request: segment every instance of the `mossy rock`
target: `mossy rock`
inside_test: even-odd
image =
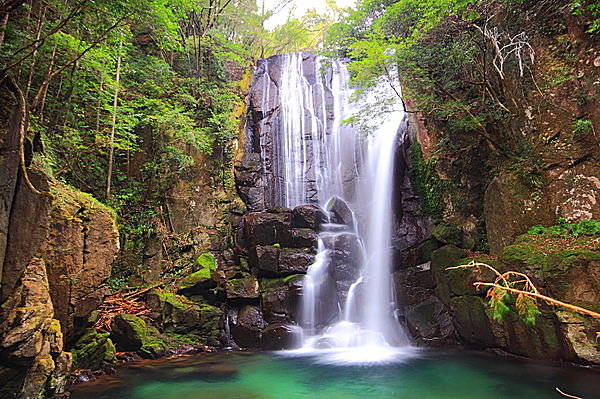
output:
[[[505,247],[502,251],[500,257],[501,261],[513,267],[520,269],[527,266],[542,265],[547,262],[546,256],[537,248],[525,242],[522,242]]]
[[[452,298],[450,302],[451,309],[454,311],[455,321],[455,328],[460,337],[470,343],[483,346],[493,346],[495,341],[490,321],[486,312],[486,306],[482,298],[474,296],[467,295]]]
[[[190,290],[194,290],[195,292],[200,291],[207,289],[213,288],[216,286],[216,282],[212,279],[211,275],[211,271],[207,269],[202,269],[183,278],[177,285],[177,289],[180,291]]]
[[[462,228],[459,224],[455,223],[441,223],[434,225],[431,231],[434,237],[439,241],[445,244],[450,244],[455,245],[459,247],[463,245],[463,233]]]
[[[85,331],[83,335],[76,343],[71,351],[73,356],[73,367],[76,369],[99,369],[106,365],[114,363],[116,359],[116,350],[114,345],[109,337],[111,333],[102,333],[90,328]]]
[[[466,256],[465,252],[453,245],[447,245],[432,252],[432,269],[436,284],[436,294],[444,303],[449,304],[450,296],[474,294],[475,291],[471,281],[468,277],[471,271],[465,270],[446,270],[447,268],[459,265],[464,263]]]
[[[302,279],[304,276],[304,274],[295,274],[284,277],[276,278],[263,278],[259,283],[261,293],[269,290],[278,288],[293,282],[297,279]]]
[[[208,277],[210,277],[210,271],[216,271],[216,260],[212,254],[208,253],[203,253],[196,259],[194,271],[203,271],[208,274]]]
[[[160,320],[161,330],[167,334],[194,334],[198,336],[199,341],[204,344],[213,346],[219,343],[218,338],[221,332],[222,311],[217,307],[198,301],[192,301],[184,296],[175,294],[161,290],[153,290],[148,295],[147,300],[150,307],[156,312],[153,316]]]

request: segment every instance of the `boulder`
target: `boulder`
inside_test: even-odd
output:
[[[310,249],[284,248],[273,246],[258,246],[250,249],[250,263],[253,269],[259,274],[271,277],[276,276],[281,277],[301,273],[306,273],[307,269],[315,261],[315,256]]]
[[[314,230],[318,230],[321,224],[326,223],[328,218],[325,212],[320,208],[314,205],[303,205],[295,208],[293,210],[292,226],[298,228],[308,228]]]
[[[332,197],[326,205],[326,209],[330,214],[330,219],[332,223],[342,224],[347,225],[350,229],[354,229],[354,217],[353,213],[345,201],[338,197]]]
[[[356,234],[347,232],[328,235],[323,238],[323,241],[326,248],[331,250],[332,263],[335,265],[344,263],[350,265],[354,268],[360,268],[363,261],[363,253],[361,244]]]
[[[240,347],[249,348],[255,348],[260,347],[262,334],[262,330],[265,324],[260,311],[258,307],[249,305],[244,307],[239,311],[236,319],[234,322],[234,327],[230,329],[232,337]]]
[[[155,321],[162,331],[167,333],[184,334],[194,334],[201,344],[213,346],[218,345],[221,332],[222,311],[218,308],[201,302],[194,302],[181,295],[174,294],[163,290],[155,289],[150,292],[147,297],[147,303],[152,312],[149,316]]]
[[[283,242],[283,244],[292,248],[316,248],[318,244],[318,237],[315,231],[311,229],[307,228],[295,228],[290,230],[290,237],[288,242]]]
[[[209,254],[202,254],[197,260],[194,267],[195,271],[185,277],[177,284],[178,292],[188,296],[205,294],[209,291],[217,287],[217,282],[218,276],[216,272],[216,263],[214,257]]]
[[[424,344],[431,346],[447,345],[456,341],[456,334],[452,323],[452,319],[447,309],[439,299],[434,296],[430,296],[429,298],[421,302],[407,306],[404,311],[407,326],[412,336],[416,338],[419,344]]]
[[[252,269],[258,271],[273,273],[277,273],[279,266],[279,262],[280,246],[256,246],[249,249],[249,263]]]
[[[243,230],[246,244],[250,247],[261,245],[266,245],[281,244],[290,241],[290,234],[292,215],[291,209],[275,213],[271,212],[256,212],[250,213],[244,216]]]
[[[119,351],[137,351],[143,358],[156,358],[165,355],[169,347],[169,343],[155,327],[147,324],[144,320],[137,316],[129,314],[118,314],[113,320],[111,326],[111,338]]]
[[[278,274],[283,275],[288,275],[302,273],[306,273],[309,266],[313,264],[315,260],[315,255],[302,249],[293,249],[283,248],[280,252],[278,266]]]
[[[258,280],[253,276],[249,274],[243,274],[243,276],[239,278],[231,279],[226,282],[226,292],[228,300],[257,300],[260,296]]]
[[[263,330],[262,333],[261,347],[270,350],[275,350],[294,349],[299,343],[297,328],[281,323],[270,325]]]
[[[73,366],[77,369],[88,369],[97,370],[116,362],[116,348],[109,337],[111,333],[101,333],[89,327],[77,341],[71,350],[73,357]]]

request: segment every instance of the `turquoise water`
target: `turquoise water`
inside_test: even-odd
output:
[[[173,359],[140,362],[123,369],[115,376],[105,376],[97,380],[73,387],[72,399],[298,399],[358,399],[381,398],[408,399],[540,399],[563,398],[555,391],[555,387],[586,399],[600,398],[600,373],[580,368],[560,368],[541,363],[501,358],[475,353],[427,353],[404,364],[360,366],[336,366],[315,364],[310,358],[286,357],[266,353],[225,352],[185,356]]]

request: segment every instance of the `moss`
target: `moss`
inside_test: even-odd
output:
[[[500,257],[502,261],[512,265],[541,265],[547,262],[547,257],[538,249],[532,245],[522,242],[520,243],[511,245],[506,247],[502,252]]]
[[[65,220],[75,220],[80,219],[72,214],[73,207],[83,210],[80,216],[89,217],[98,212],[110,214],[115,221],[118,215],[114,209],[102,203],[90,194],[82,192],[72,187],[54,180],[50,186],[50,192],[53,198],[52,204],[54,211],[58,211]]]
[[[209,277],[210,275],[210,270],[215,271],[216,269],[216,260],[212,254],[208,253],[204,253],[197,258],[196,263],[200,268],[200,270],[208,270],[209,272]]]
[[[90,328],[86,330],[84,334],[76,343],[71,351],[73,356],[73,362],[74,368],[99,369],[108,364],[113,363],[116,359],[116,349],[109,337],[110,333],[102,333]]]
[[[192,287],[196,285],[207,281],[211,279],[211,273],[210,269],[202,269],[189,275],[184,278],[178,283],[177,287],[179,290],[183,290]]]
[[[163,304],[168,304],[177,309],[183,310],[189,305],[187,302],[186,297],[179,295],[173,293],[168,291],[156,289],[151,291],[151,295],[152,294],[156,295],[161,303],[161,309],[163,306]]]
[[[295,274],[284,277],[278,278],[262,279],[259,284],[261,291],[264,291],[282,286],[290,281],[295,278],[301,278],[305,275],[301,274]]]

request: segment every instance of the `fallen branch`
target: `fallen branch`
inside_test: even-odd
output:
[[[509,271],[502,274],[490,265],[483,263],[473,261],[468,264],[447,268],[446,270],[471,268],[474,267],[484,267],[494,272],[497,276],[496,280],[492,283],[479,281],[472,283],[476,288],[480,288],[481,286],[490,287],[488,291],[488,296],[493,297],[493,289],[497,289],[542,300],[549,304],[572,310],[578,313],[600,319],[600,313],[595,312],[578,306],[563,302],[539,293],[537,289],[531,281],[528,276],[522,273],[514,271]],[[524,289],[520,289],[512,287],[515,284],[523,284]],[[521,280],[512,281],[509,279],[512,277],[517,277]]]
[[[569,398],[578,399],[583,399],[583,398],[576,396],[572,396],[574,395],[567,394],[563,392],[557,387],[555,389],[562,395]]]

